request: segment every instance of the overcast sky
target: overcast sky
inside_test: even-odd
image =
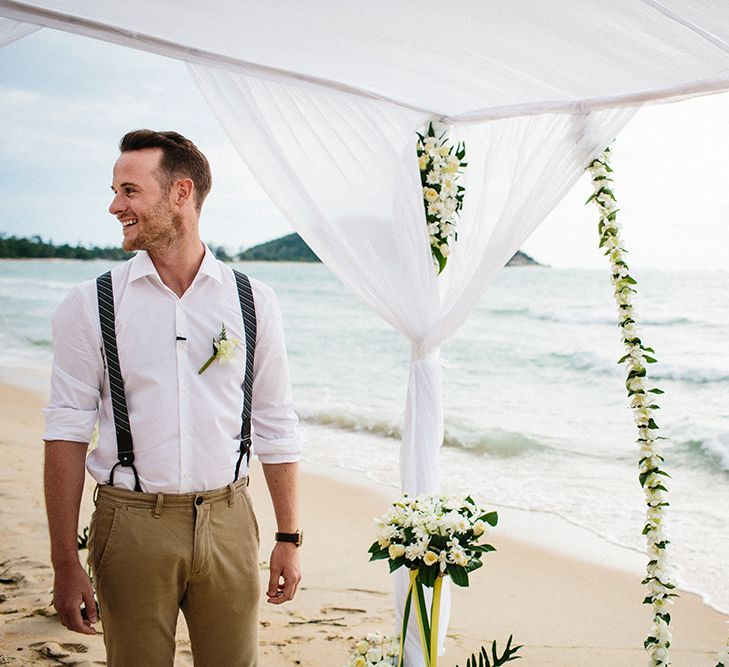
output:
[[[0,50],[0,232],[25,236],[37,234],[52,241],[117,246],[121,238],[117,223],[106,211],[110,200],[109,184],[119,138],[128,130],[143,127],[177,130],[194,140],[211,161],[215,183],[204,209],[201,233],[206,241],[239,249],[292,232],[292,228],[268,200],[226,138],[182,63],[94,40],[44,29]],[[726,269],[729,243],[729,95],[720,95],[643,108],[615,141],[615,186],[632,267],[679,269]],[[603,267],[605,262],[597,248],[595,208],[582,206],[592,189],[585,176],[522,248],[541,261],[557,267]]]

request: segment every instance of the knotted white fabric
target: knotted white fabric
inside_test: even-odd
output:
[[[13,20],[4,18],[0,18],[0,47],[5,46],[40,29],[41,26],[20,22]]]
[[[438,451],[443,439],[442,372],[438,359],[439,344],[459,328],[500,269],[573,184],[590,161],[607,145],[632,115],[633,109],[613,109],[585,115],[549,114],[454,126],[453,138],[466,144],[465,200],[453,253],[442,276],[436,275],[430,253],[415,146],[415,134],[427,119],[424,114],[382,101],[363,98],[347,92],[252,78],[206,67],[191,66],[194,77],[242,158],[291,224],[334,273],[382,317],[411,340],[413,348],[401,449],[402,491],[415,495],[439,490]],[[407,666],[422,663],[416,629],[409,633]],[[447,620],[448,596],[446,592],[442,619]],[[404,597],[404,585],[400,585],[399,607]]]

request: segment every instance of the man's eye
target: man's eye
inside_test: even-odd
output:
[[[134,193],[135,191],[135,190],[131,188],[129,188],[125,189],[125,195],[130,195]]]

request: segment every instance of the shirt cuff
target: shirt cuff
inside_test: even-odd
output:
[[[300,460],[303,447],[302,442],[300,437],[281,438],[272,440],[263,438],[254,434],[252,437],[252,448],[254,453],[261,463],[266,464],[275,464],[296,462]]]
[[[44,441],[61,440],[76,442],[89,443],[97,420],[98,414],[97,410],[86,411],[73,408],[49,408],[44,408],[43,412],[46,422],[46,429],[42,437]]]

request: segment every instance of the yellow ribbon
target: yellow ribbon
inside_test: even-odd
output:
[[[417,570],[413,570],[414,576],[412,574],[411,576],[413,583],[413,595],[419,628],[419,633],[421,641],[421,645],[426,667],[433,667],[431,660],[429,656],[427,640],[425,629],[423,622],[419,600],[418,588],[415,584],[415,580],[417,579]]]
[[[431,609],[431,625],[430,648],[430,667],[436,667],[438,654],[438,631],[440,607],[442,583],[443,578],[440,574],[435,580]]]

